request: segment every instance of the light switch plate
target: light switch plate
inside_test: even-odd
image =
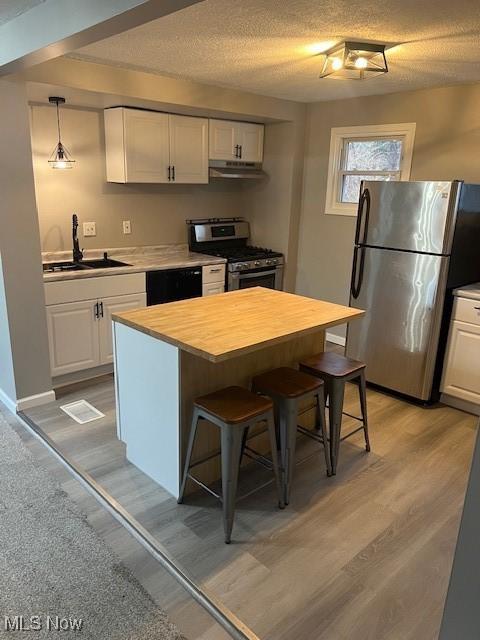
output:
[[[96,236],[96,223],[94,222],[84,222],[83,225],[83,236],[85,237]]]
[[[124,220],[123,223],[123,233],[126,234],[131,234],[131,222],[128,220]]]

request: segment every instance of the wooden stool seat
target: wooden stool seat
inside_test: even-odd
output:
[[[303,371],[316,375],[320,373],[325,377],[342,378],[347,378],[359,372],[366,367],[365,363],[331,352],[325,352],[313,356],[301,362],[300,366]]]
[[[268,395],[279,396],[289,398],[297,398],[309,393],[313,393],[323,384],[322,380],[292,368],[286,367],[280,367],[255,377],[253,381],[253,385],[256,391],[264,393]]]
[[[211,414],[227,424],[237,424],[250,421],[272,409],[273,404],[270,398],[258,395],[238,386],[231,386],[201,397],[196,399],[194,404],[199,408]]]

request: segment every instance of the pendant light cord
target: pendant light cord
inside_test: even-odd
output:
[[[59,105],[58,100],[56,104],[57,114],[57,120],[58,138],[59,142],[61,142],[60,127],[59,107]]]

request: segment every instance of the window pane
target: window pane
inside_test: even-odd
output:
[[[345,160],[344,169],[348,171],[357,171],[361,170],[374,171],[396,171],[400,169],[401,156],[402,152],[402,141],[394,139],[381,139],[371,140],[363,140],[347,141],[345,145]]]
[[[341,202],[348,203],[358,203],[360,192],[360,184],[362,180],[383,181],[396,180],[396,176],[380,175],[359,175],[344,175],[343,180],[341,198]]]

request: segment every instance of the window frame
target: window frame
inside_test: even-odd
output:
[[[334,215],[357,216],[357,203],[345,203],[340,200],[344,175],[366,174],[377,175],[388,175],[397,174],[400,181],[409,180],[410,176],[416,125],[416,123],[401,123],[397,124],[357,126],[349,127],[335,127],[331,129],[330,147],[325,207],[325,214]],[[343,163],[346,143],[359,139],[363,140],[382,139],[401,139],[403,144],[399,171],[348,171],[343,168]]]

